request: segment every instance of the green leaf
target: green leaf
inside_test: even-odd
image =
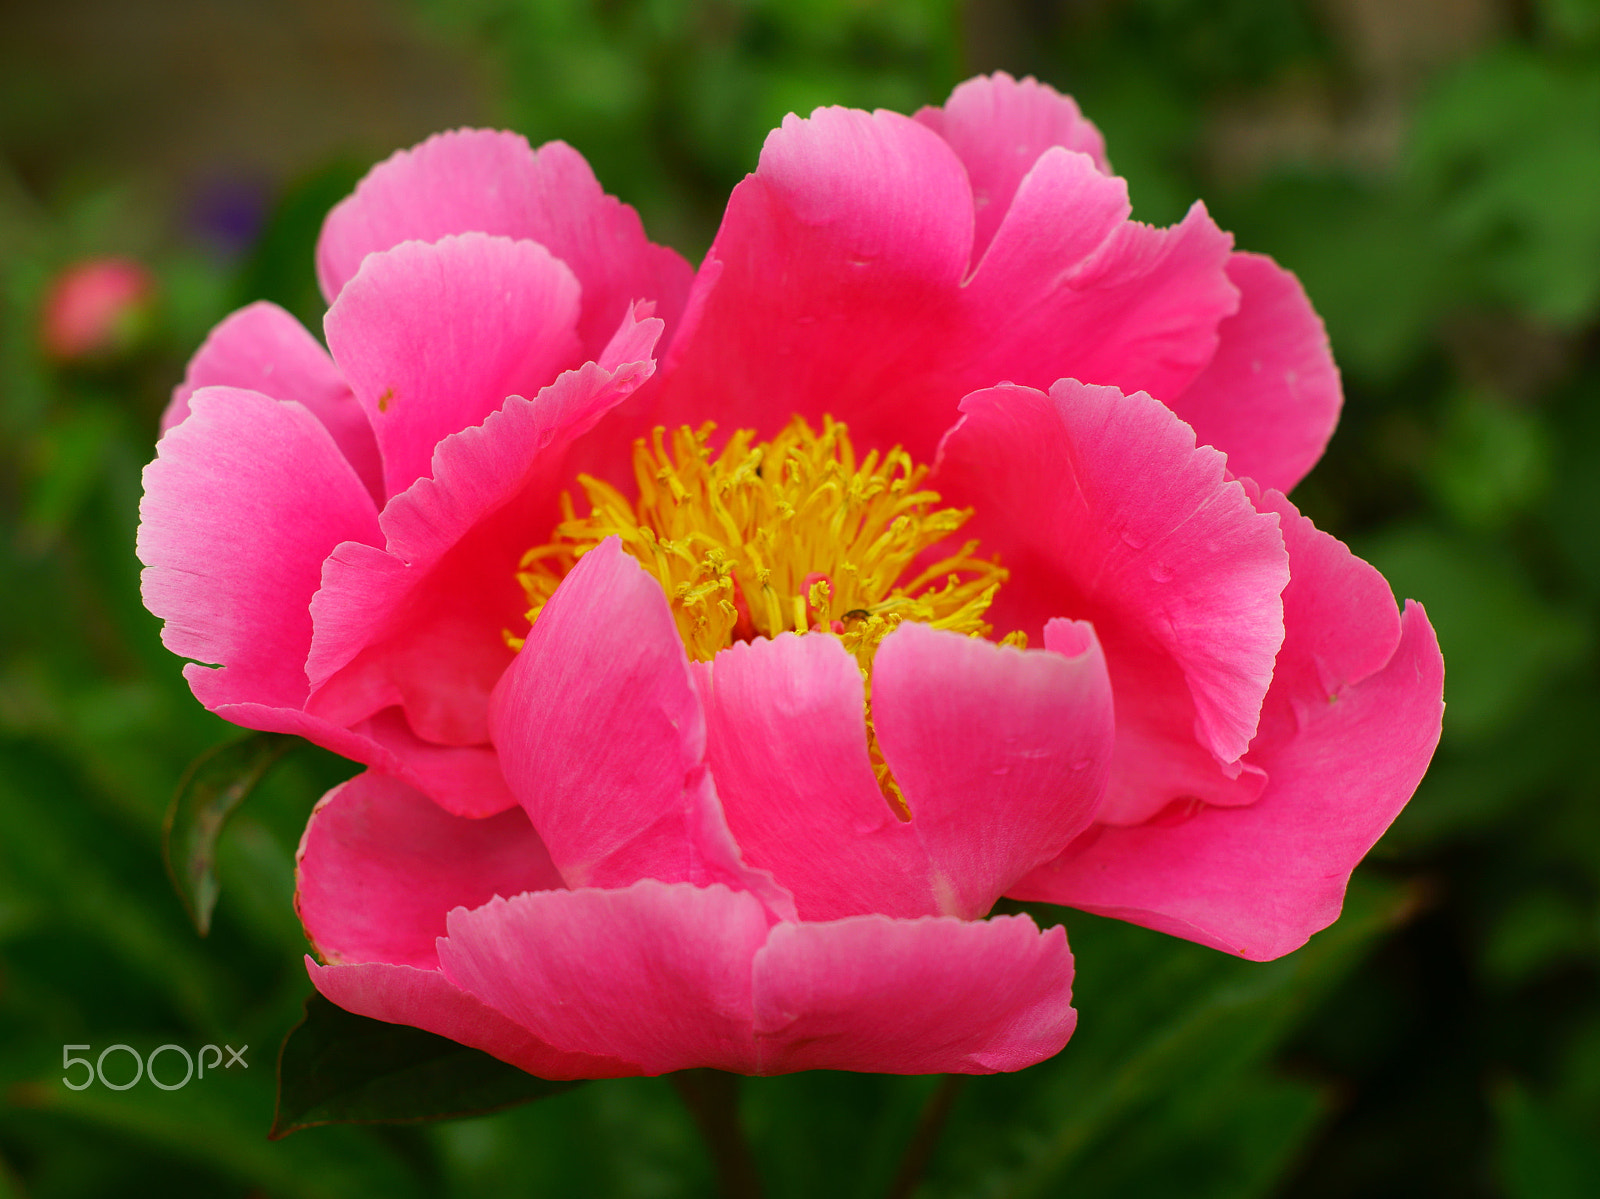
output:
[[[1600,168],[1600,75],[1592,62],[1543,56],[1513,42],[1483,56],[1444,76],[1418,107],[1408,168],[1411,182],[1432,213],[1441,238],[1468,268],[1485,297],[1513,304],[1544,321],[1575,330],[1587,325],[1600,302],[1600,218],[1593,203],[1593,181]]]
[[[277,1110],[270,1136],[274,1140],[305,1128],[338,1123],[407,1123],[483,1114],[566,1091],[578,1084],[540,1079],[480,1051],[418,1029],[353,1015],[315,993],[306,1000],[305,1017],[287,1036],[279,1058]]]
[[[115,413],[100,405],[85,404],[40,431],[32,448],[32,470],[26,512],[20,529],[29,546],[35,548],[53,544],[82,507],[103,473],[103,464],[110,444],[120,431]]]
[[[275,763],[298,744],[298,738],[285,734],[258,732],[208,751],[190,765],[179,785],[165,819],[163,834],[163,856],[170,876],[199,934],[207,935],[219,890],[215,866],[218,839],[225,824]]]
[[[21,1180],[4,1158],[0,1156],[0,1199],[24,1199],[25,1193],[22,1188]]]
[[[228,989],[218,963],[206,955],[168,901],[158,873],[150,870],[156,848],[95,808],[96,796],[61,756],[42,745],[0,738],[0,873],[21,907],[18,917],[37,922],[22,935],[40,937],[50,946],[55,964],[41,976],[20,961],[12,944],[0,951],[7,976],[0,1003],[43,985],[51,1017],[73,1022],[92,1010],[103,1019],[117,1019],[138,1008],[144,987],[166,998],[171,1014],[211,1037],[221,1034]],[[92,963],[88,974],[72,974],[72,963]],[[7,1028],[6,1015],[0,1011],[0,1031]]]
[[[1594,1194],[1594,1180],[1600,1177],[1600,1153],[1590,1136],[1535,1099],[1514,1082],[1501,1086],[1494,1097],[1499,1126],[1499,1165],[1506,1192],[1513,1199],[1581,1199]]]
[[[1496,908],[1488,921],[1487,931],[1477,936],[1480,965],[1488,980],[1507,989],[1525,984],[1567,963],[1584,961],[1592,955],[1596,941],[1592,915],[1585,905],[1554,886],[1529,888]]]
[[[1424,476],[1443,505],[1466,529],[1498,529],[1546,492],[1550,455],[1545,422],[1536,414],[1480,389],[1466,389],[1453,396],[1443,424],[1442,435]]]
[[[1122,1120],[1094,1149],[1074,1164],[1069,1175],[1072,1194],[1097,1199],[1256,1199],[1281,1192],[1284,1174],[1330,1107],[1328,1090],[1305,1082],[1276,1078],[1268,1070],[1249,1070],[1223,1087],[1208,1089],[1205,1104],[1194,1104],[1182,1093],[1162,1097],[1135,1118]]]
[[[1298,1088],[1285,1100],[1280,1085],[1259,1070],[1306,1010],[1357,964],[1363,952],[1415,909],[1415,895],[1357,875],[1349,890],[1342,919],[1317,935],[1303,949],[1271,963],[1242,962],[1211,950],[1174,941],[1154,941],[1151,933],[1072,915],[1073,943],[1082,964],[1081,1029],[1059,1058],[1023,1073],[1037,1079],[1027,1107],[1012,1118],[1025,1121],[1029,1111],[1052,1112],[1053,1120],[1030,1129],[1021,1162],[991,1191],[1008,1199],[1056,1194],[1064,1178],[1076,1178],[1084,1168],[1124,1174],[1151,1157],[1150,1144],[1223,1137],[1217,1129],[1276,1086],[1284,1108],[1282,1127],[1264,1130],[1266,1141],[1249,1148],[1223,1149],[1223,1159],[1211,1164],[1217,1176],[1200,1187],[1192,1174],[1182,1194],[1259,1194],[1272,1180],[1246,1177],[1244,1166],[1252,1156],[1281,1165],[1292,1159],[1296,1142],[1311,1132],[1322,1100],[1314,1089]],[[971,1121],[979,1095],[995,1090],[987,1078],[971,1087],[957,1118]]]
[[[171,1092],[154,1091],[146,1080],[121,1094],[97,1085],[75,1093],[61,1084],[59,1067],[36,1080],[13,1085],[6,1094],[11,1105],[56,1129],[46,1144],[57,1155],[84,1153],[87,1176],[74,1187],[45,1191],[32,1176],[30,1194],[148,1196],[184,1194],[259,1194],[281,1199],[346,1199],[359,1195],[380,1195],[387,1199],[420,1199],[431,1192],[403,1148],[356,1128],[328,1129],[324,1135],[272,1144],[260,1134],[270,1101],[269,1083],[258,1068],[214,1069]],[[134,1049],[147,1057],[160,1037],[129,1037]],[[127,1186],[127,1179],[153,1175],[161,1181],[157,1186]]]
[[[1397,596],[1414,598],[1425,604],[1449,666],[1445,736],[1448,743],[1459,744],[1490,738],[1531,706],[1563,676],[1580,668],[1591,647],[1592,633],[1579,612],[1548,602],[1515,560],[1490,543],[1454,536],[1419,523],[1397,524],[1371,540],[1360,540],[1352,547],[1385,575]]]

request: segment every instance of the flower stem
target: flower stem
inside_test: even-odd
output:
[[[954,1103],[965,1080],[965,1075],[945,1075],[925,1103],[912,1136],[908,1142],[895,1178],[886,1194],[886,1199],[910,1199],[931,1160]]]
[[[711,1069],[694,1069],[672,1073],[670,1079],[699,1128],[710,1152],[718,1177],[723,1199],[762,1199],[763,1190],[758,1172],[737,1116],[739,1076]]]

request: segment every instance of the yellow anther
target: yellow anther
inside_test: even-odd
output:
[[[587,475],[578,479],[591,511],[579,518],[570,495],[562,496],[562,518],[549,541],[525,553],[518,576],[528,598],[530,623],[578,558],[609,536],[620,536],[624,548],[662,583],[691,657],[707,661],[736,639],[817,630],[836,632],[867,669],[879,641],[904,619],[980,636],[991,631],[982,617],[1006,573],[996,562],[979,558],[975,541],[924,565],[918,560],[965,524],[970,511],[939,506],[939,494],[921,486],[929,472],[898,447],[857,459],[844,425],[826,417],[819,433],[798,416],[770,442],[757,443],[751,430],[739,430],[716,455],[709,444],[715,426],[656,431],[635,444],[633,463],[639,498],[631,502],[611,485]]]
[[[900,448],[870,452],[858,463],[845,426],[825,416],[819,433],[798,416],[770,442],[758,443],[752,430],[735,431],[718,454],[709,448],[714,426],[655,431],[634,444],[633,463],[638,499],[630,501],[611,485],[585,474],[577,480],[589,503],[589,515],[578,516],[570,495],[561,496],[561,519],[547,542],[524,553],[517,576],[527,596],[530,624],[579,558],[611,535],[661,583],[690,657],[706,662],[736,640],[818,631],[838,635],[866,675],[869,753],[886,798],[903,818],[909,810],[878,748],[870,717],[871,663],[878,644],[904,620],[977,636],[991,632],[983,616],[1008,573],[995,561],[977,557],[977,542],[935,550],[966,523],[971,511],[940,506],[939,494],[922,486],[929,472]],[[506,633],[508,644],[520,649],[521,639]],[[1011,633],[1006,644],[1023,644]]]

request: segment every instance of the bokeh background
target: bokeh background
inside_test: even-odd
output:
[[[221,849],[222,896],[210,938],[197,937],[162,870],[161,818],[186,763],[235,731],[199,710],[139,602],[133,541],[140,478],[166,396],[209,326],[236,305],[270,297],[320,329],[311,251],[321,217],[373,161],[446,126],[486,123],[575,144],[658,238],[697,258],[709,243],[726,196],[784,113],[830,102],[913,110],[979,70],[1032,73],[1077,97],[1130,182],[1136,217],[1166,224],[1203,196],[1221,225],[1298,272],[1326,321],[1346,382],[1346,413],[1327,458],[1294,498],[1432,614],[1448,661],[1445,737],[1428,780],[1357,878],[1343,921],[1282,962],[1256,966],[1143,930],[1059,910],[1079,959],[1080,1033],[1059,1058],[1025,1072],[966,1083],[918,1193],[927,1196],[1222,1197],[1449,1196],[1563,1199],[1600,1193],[1600,699],[1595,656],[1600,577],[1600,4],[1593,0],[62,0],[6,0],[0,22],[0,1196],[696,1196],[712,1189],[710,1160],[666,1081],[603,1082],[496,1115],[435,1125],[315,1128],[269,1143],[275,1052],[308,990],[291,902],[293,849],[312,802],[350,768],[318,752],[293,753],[227,830]],[[815,1074],[746,1082],[742,1109],[773,1196],[882,1196],[933,1080]],[[248,1064],[172,1091],[61,1086],[62,1044],[157,1046],[248,1043]],[[142,262],[154,283],[95,353],[43,338],[45,297],[73,263],[106,254]]]

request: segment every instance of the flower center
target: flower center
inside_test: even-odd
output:
[[[638,493],[633,501],[602,480],[584,474],[577,479],[590,504],[589,515],[577,516],[570,494],[562,495],[563,516],[548,542],[526,552],[517,576],[527,596],[531,623],[579,557],[611,535],[661,583],[689,656],[706,662],[734,642],[784,633],[831,632],[855,656],[867,681],[869,751],[886,795],[904,816],[906,806],[877,749],[870,718],[871,662],[878,644],[904,620],[976,636],[991,632],[983,616],[1008,573],[995,561],[978,558],[975,540],[942,555],[936,548],[965,524],[972,511],[940,506],[939,494],[921,486],[929,471],[898,447],[858,459],[844,425],[825,416],[820,434],[797,415],[773,440],[758,443],[752,430],[738,430],[717,454],[708,445],[715,426],[662,430],[634,443],[633,464]],[[1021,645],[1021,634],[1004,640]]]

